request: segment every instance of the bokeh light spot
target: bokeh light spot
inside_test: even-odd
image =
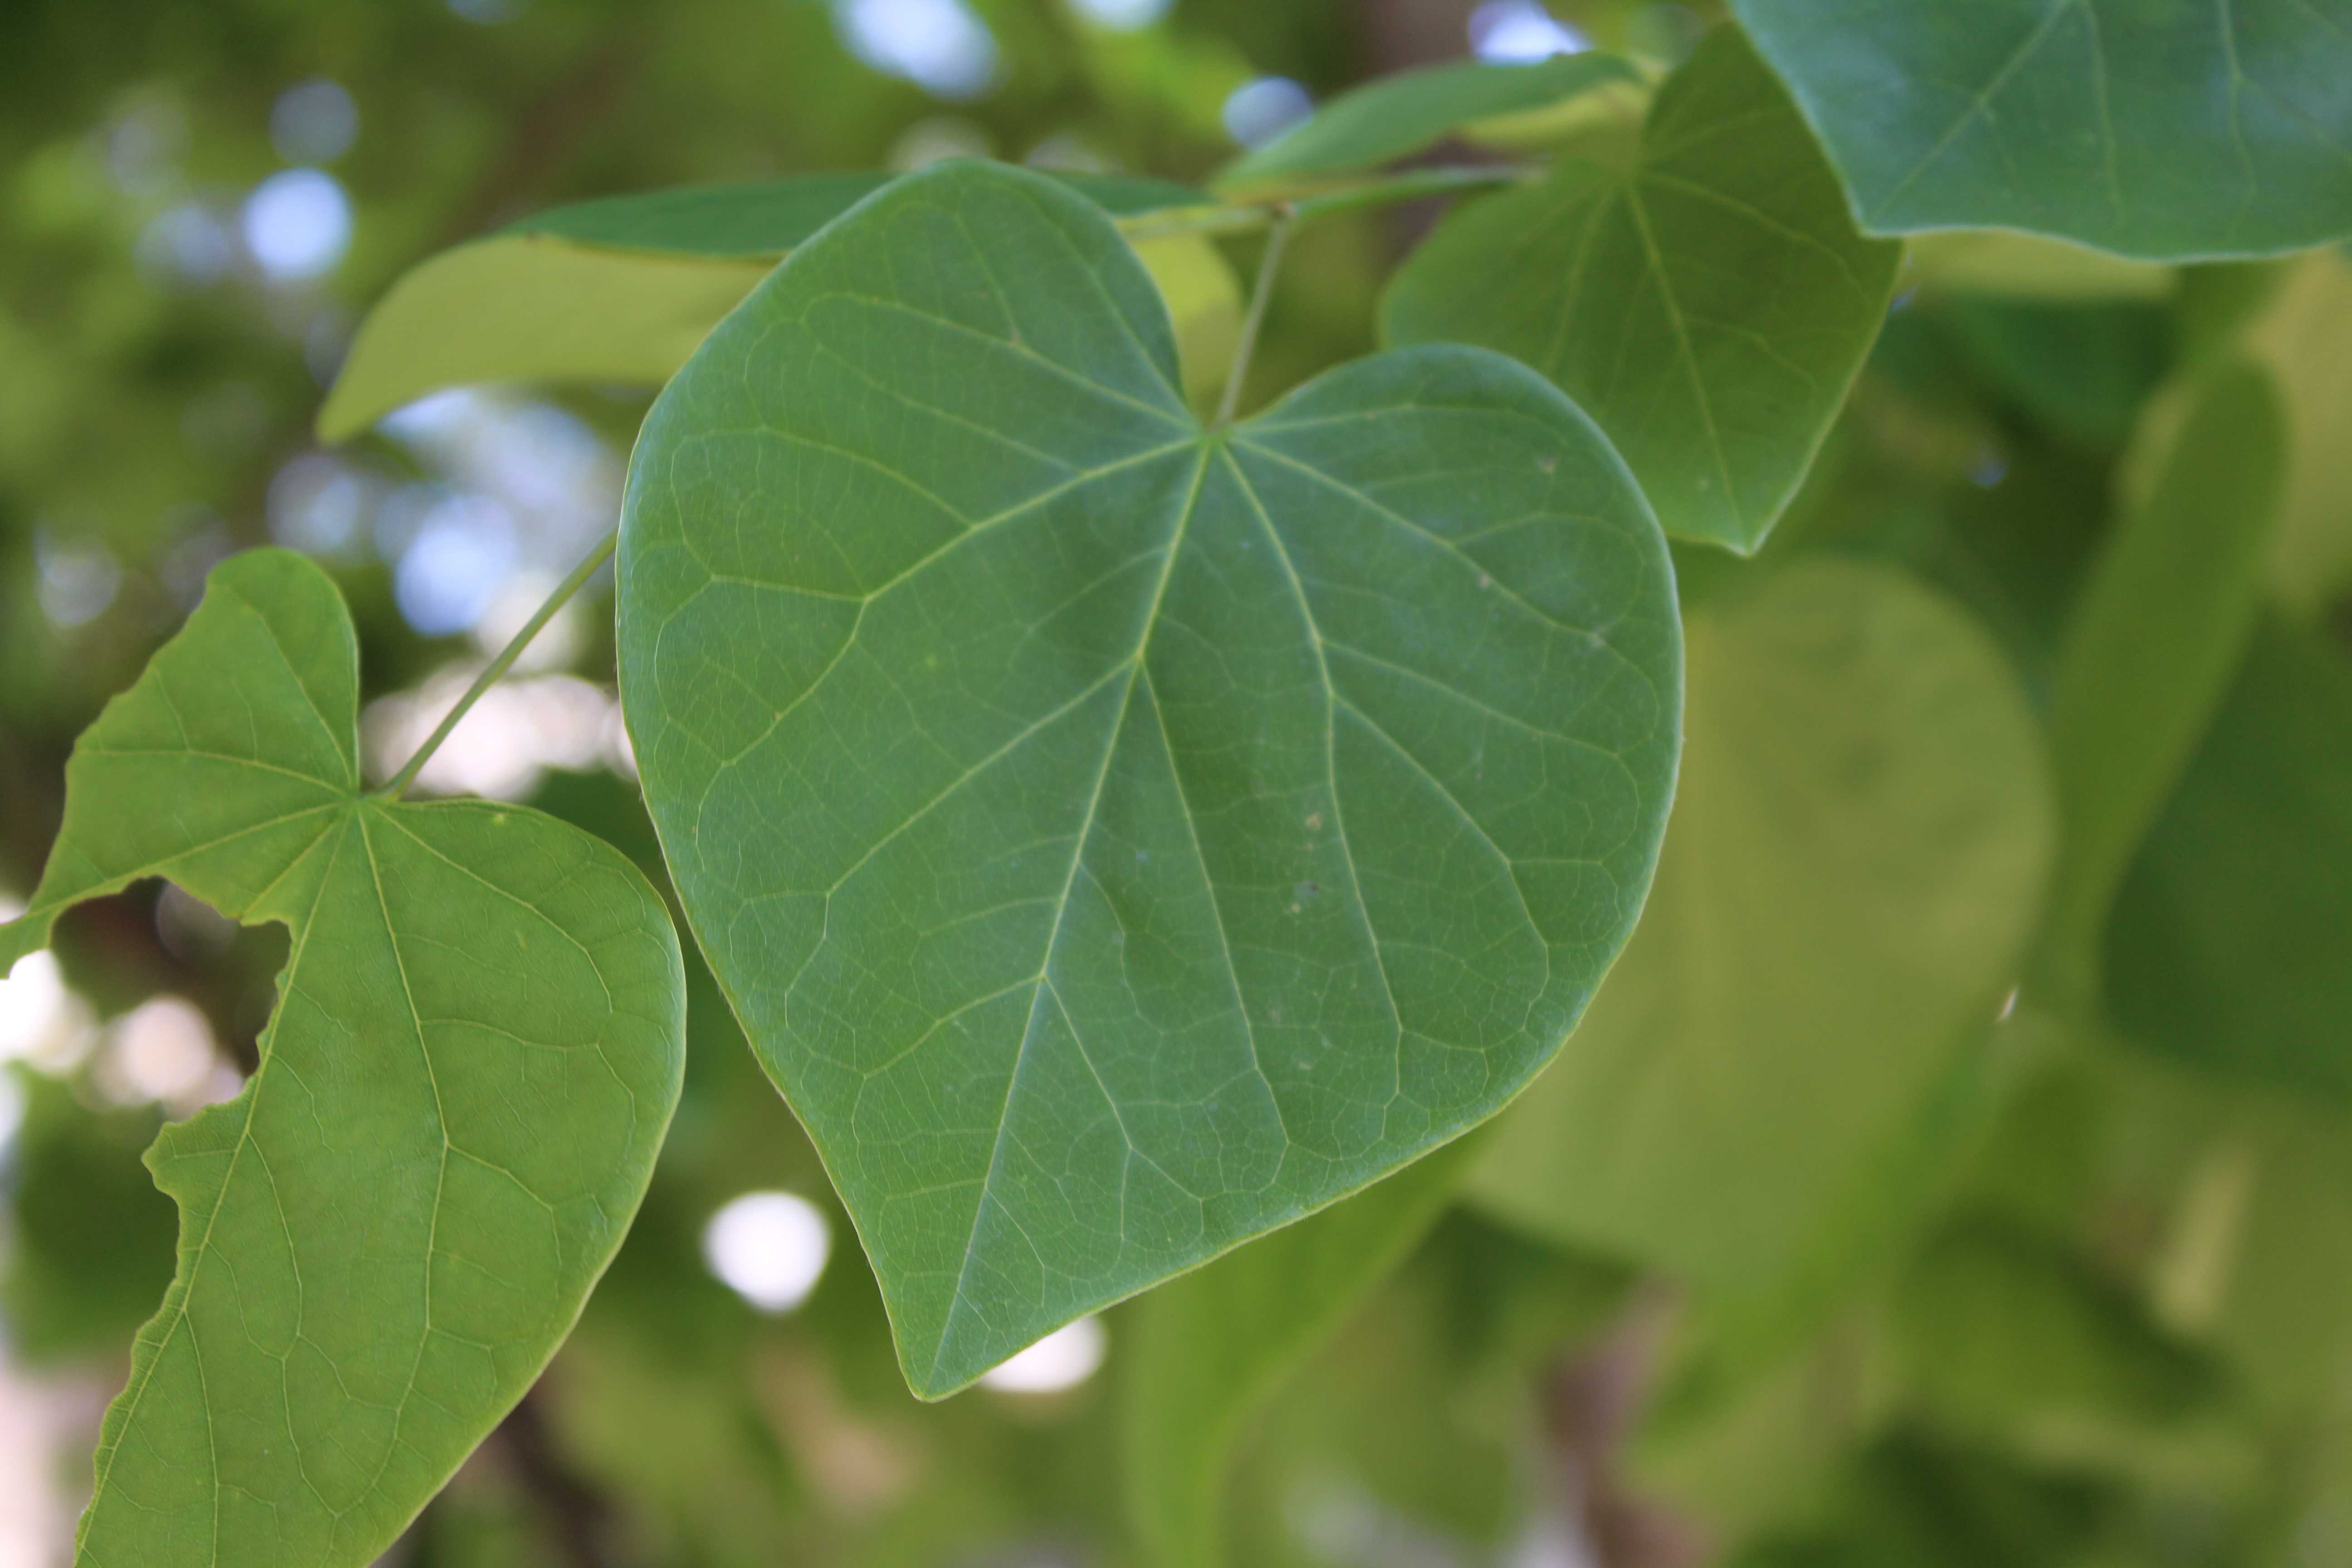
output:
[[[1116,31],[1138,30],[1160,21],[1172,7],[1173,0],[1072,0],[1080,14],[1096,24]]]
[[[272,145],[285,162],[297,164],[321,164],[332,163],[351,149],[358,132],[358,110],[349,92],[339,82],[315,78],[287,89],[276,100],[269,119]]]
[[[1099,1368],[1107,1351],[1107,1333],[1098,1318],[1087,1315],[1062,1327],[982,1375],[982,1384],[1002,1393],[1045,1394],[1063,1391],[1083,1383]]]
[[[1284,77],[1261,77],[1241,86],[1227,98],[1221,110],[1222,122],[1234,140],[1247,148],[1265,145],[1307,117],[1312,111],[1312,100],[1302,84]]]
[[[711,1273],[757,1309],[771,1313],[787,1312],[804,1301],[822,1275],[830,1254],[830,1228],[822,1212],[806,1200],[788,1192],[770,1191],[743,1194],[719,1209],[707,1224],[702,1238],[703,1255]]]
[[[240,226],[246,246],[266,275],[276,280],[299,280],[318,277],[332,269],[347,250],[352,226],[350,202],[339,182],[317,168],[299,167],[282,171],[263,181],[247,197],[241,211]]]
[[[1575,28],[1557,19],[1534,0],[1486,0],[1473,11],[1467,26],[1473,52],[1489,63],[1529,63],[1559,55],[1583,52],[1591,47],[1591,40]]]
[[[849,50],[874,68],[914,82],[940,98],[960,100],[980,97],[994,85],[1000,59],[992,35],[961,0],[842,0],[835,11],[837,29]]]

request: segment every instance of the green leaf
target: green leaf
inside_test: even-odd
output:
[[[1176,336],[1182,387],[1189,404],[1198,411],[1210,408],[1222,389],[1238,343],[1244,306],[1239,282],[1217,247],[1201,234],[1174,234],[1135,241],[1136,255],[1150,274],[1169,310]]]
[[[2034,916],[2051,845],[2051,812],[2035,726],[2011,678],[1982,633],[1945,603],[1889,569],[1816,559],[1787,567],[1746,595],[1721,594],[1689,619],[1688,753],[1651,909],[1572,1043],[1496,1130],[1468,1191],[1497,1215],[1571,1245],[1602,1247],[1676,1272],[1721,1296],[1767,1293],[1867,1196],[1881,1162],[1917,1135],[1922,1115],[1992,1020]]]
[[[2282,393],[2288,428],[2287,467],[2278,533],[2268,571],[2269,592],[2284,604],[2306,616],[2315,616],[2352,585],[2352,259],[2333,251],[2315,253],[2296,261],[2245,333],[2244,349],[2273,374]]]
[[[1553,388],[1501,357],[1455,346],[1379,356],[1333,372],[1242,426],[1206,432],[1184,406],[1168,320],[1149,279],[1101,211],[1033,174],[969,163],[901,180],[792,257],[701,349],[650,414],[633,464],[620,544],[620,679],[649,805],[689,919],[758,1052],[811,1133],[874,1261],[910,1386],[940,1396],[1055,1327],[1353,1192],[1488,1117],[1556,1050],[1639,912],[1671,788],[1680,730],[1680,645],[1663,537],[1605,440]]]
[[[2226,363],[2184,388],[2186,418],[2168,421],[2161,405],[2148,419],[2129,465],[2154,477],[2142,496],[2132,499],[2082,594],[2061,658],[2050,723],[2064,835],[2037,966],[2063,1006],[2095,997],[2097,945],[2115,889],[2194,750],[2250,636],[2276,519],[2284,457],[2283,415],[2268,375],[2251,365]]]
[[[777,260],[896,176],[863,172],[806,174],[764,183],[697,185],[587,201],[551,209],[509,225],[507,234],[548,236],[584,245],[705,258]],[[1211,203],[1205,194],[1184,185],[1151,178],[1056,172],[1049,175],[1085,195],[1117,217]]]
[[[2169,267],[2125,259],[2107,253],[2042,237],[1999,230],[1925,233],[1909,240],[1906,253],[1911,274],[1930,288],[2023,300],[2079,301],[2167,299],[2174,293],[2180,275]]]
[[[2272,1079],[2297,1088],[2352,1096],[2352,1056],[2347,1053],[2346,1020],[2352,1019],[2352,965],[2346,962],[2346,939],[2352,934],[2352,668],[2322,634],[2273,623],[2261,629],[2207,736],[2124,883],[2106,931],[2107,1005],[2136,1037],[2209,1069]]]
[[[426,395],[454,386],[504,381],[659,385],[771,268],[767,263],[721,262],[584,247],[556,239],[509,234],[463,245],[435,257],[403,277],[363,321],[316,421],[320,440],[341,442],[362,432],[384,416]]]
[[[1220,189],[1235,189],[1366,170],[1420,150],[1474,122],[1544,109],[1612,83],[1639,84],[1642,76],[1628,61],[1603,53],[1580,53],[1522,65],[1458,61],[1393,74],[1346,92],[1269,144],[1239,157],[1216,177]]]
[[[2352,234],[2352,6],[2340,0],[1731,0],[1731,6],[1820,132],[1865,229],[1885,235],[1959,227],[2005,227],[2052,235],[2143,259],[2189,259],[2290,251]]]
[[[782,256],[891,179],[887,174],[813,174],[759,184],[690,187],[588,202],[541,213],[493,236],[442,252],[404,276],[364,321],[316,422],[322,441],[344,441],[409,402],[446,387],[496,382],[562,382],[659,385]],[[1183,185],[1125,176],[1055,175],[1118,216],[1204,203],[1210,198]]]
[[[181,1211],[178,1273],[135,1346],[129,1384],[107,1414],[76,1561],[82,1567],[368,1563],[382,1552],[534,1380],[571,1326],[635,1213],[679,1089],[684,1029],[680,955],[662,902],[625,858],[589,837],[529,811],[473,802],[408,805],[359,794],[356,640],[334,585],[301,557],[268,550],[235,557],[215,571],[196,614],[81,740],[68,766],[67,819],[27,914],[0,931],[0,970],[38,945],[67,906],[160,875],[244,922],[285,922],[293,945],[257,1073],[236,1099],[164,1130],[147,1163]]]
[[[500,236],[542,237],[605,248],[717,260],[761,260],[771,264],[894,177],[887,173],[846,172],[803,174],[768,182],[692,185],[583,201],[533,214],[498,231]]]
[[[1385,300],[1382,327],[1390,342],[1466,342],[1507,352],[1543,372],[1593,416],[1626,458],[1670,534],[1752,552],[1795,493],[1880,328],[1901,256],[1900,247],[1855,236],[1834,181],[1792,104],[1734,30],[1716,32],[1658,93],[1636,159],[1622,171],[1564,155],[1543,183],[1475,203],[1449,220],[1400,271]]]
[[[1213,1564],[1220,1560],[1219,1506],[1234,1441],[1244,1424],[1296,1367],[1335,1332],[1348,1312],[1395,1267],[1439,1218],[1479,1141],[1458,1140],[1340,1205],[1267,1237],[1157,1289],[1144,1299],[1127,1321],[1133,1342],[1121,1381],[1122,1471],[1127,1478],[1130,1517],[1151,1561],[1167,1565]]]
[[[2144,301],[2047,302],[1978,296],[1948,297],[1932,307],[1937,322],[1986,387],[2049,431],[2082,446],[2113,450],[2129,440],[2142,411],[2173,363],[2173,323],[2162,306]]]
[[[1323,1348],[1291,1375],[1247,1431],[1229,1472],[1234,1499],[1226,1519],[1225,1542],[1235,1563],[1310,1568],[1351,1563],[1494,1563],[1507,1561],[1514,1540],[1550,1493],[1542,1442],[1541,1379],[1529,1368],[1465,1360],[1456,1336],[1456,1289],[1433,1245],[1424,1245],[1369,1294]]]
[[[1898,1361],[1911,1397],[1948,1430],[2001,1444],[2047,1464],[2129,1469],[2163,1464],[2167,1441],[2209,1435],[2224,1413],[2225,1383],[2219,1363],[2164,1331],[2139,1300],[2066,1247],[1996,1219],[1967,1216],[1947,1226],[1926,1246],[1894,1293],[1893,1320]]]
[[[1725,1568],[1980,1568],[1996,1563],[2004,1568],[2124,1568],[2165,1561],[2116,1548],[2116,1495],[2074,1471],[2037,1468],[1977,1444],[1958,1441],[1916,1419],[1874,1433],[1847,1456],[1805,1523],[1749,1543],[1725,1559]],[[2175,1510],[2163,1515],[2168,1550],[2180,1528],[2172,1521],[2191,1510],[2175,1500]],[[1825,1377],[1852,1376],[1850,1366],[1825,1369]]]

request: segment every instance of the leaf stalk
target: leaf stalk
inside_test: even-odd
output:
[[[478,677],[425,742],[379,794],[386,799],[398,800],[473,706],[504,676],[555,616],[613,555],[617,544],[617,529],[607,534],[580,564],[562,581]]]
[[[1286,208],[1277,213],[1258,268],[1247,310],[1241,326],[1231,365],[1211,429],[1221,429],[1231,423],[1236,411],[1255,347],[1270,300],[1273,286],[1296,215]]]

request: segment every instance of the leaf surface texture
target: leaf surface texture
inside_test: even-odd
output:
[[[2292,251],[2352,234],[2352,5],[2344,0],[1732,0],[1732,8],[1801,103],[1842,174],[1864,227],[1885,235],[1958,227],[2002,227],[2048,234],[2145,259],[2183,259]]]
[[[1641,909],[1671,787],[1680,736],[1680,640],[1664,541],[1627,472],[1592,426],[1540,379],[1495,354],[1454,346],[1384,354],[1327,375],[1238,428],[1207,432],[1184,406],[1168,319],[1148,277],[1100,210],[1033,174],[962,164],[898,182],[797,253],[697,353],[648,417],[625,500],[620,564],[622,684],[652,813],[695,930],[760,1054],[823,1152],[875,1265],[911,1386],[942,1395],[1055,1327],[1349,1194],[1490,1116],[1559,1047]]]

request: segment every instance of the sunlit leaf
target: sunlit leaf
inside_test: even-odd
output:
[[[2050,725],[2064,832],[2038,966],[2061,1003],[2085,1002],[2095,985],[2096,946],[2115,888],[2190,755],[2230,678],[2255,619],[2282,479],[2284,430],[2276,394],[2264,373],[2249,365],[2219,366],[2188,389],[2185,418],[2152,415],[2129,463],[2150,477],[2127,504],[2076,605],[2060,663]]]
[[[1880,327],[1902,251],[1856,236],[1833,178],[1793,106],[1738,33],[1721,29],[1659,90],[1636,160],[1622,171],[1565,155],[1540,184],[1477,202],[1450,219],[1401,270],[1384,303],[1383,328],[1391,342],[1466,342],[1500,349],[1542,371],[1596,418],[1632,466],[1669,533],[1750,552],[1761,542],[1798,487]]]
[[[699,186],[598,200],[551,210],[486,238],[443,251],[403,277],[364,321],[317,420],[322,440],[343,441],[409,402],[451,386],[499,382],[573,383],[658,386],[784,254],[891,179],[888,174],[814,174],[760,184]],[[1118,216],[1203,203],[1209,198],[1182,185],[1128,176],[1056,175]],[[1160,253],[1195,279],[1201,268],[1192,250],[1163,241]]]
[[[2268,576],[2272,595],[2306,616],[2323,610],[2352,584],[2352,258],[2332,250],[2300,258],[2246,330],[2245,349],[2273,373],[2283,394],[2289,439],[2282,513]]]
[[[76,1562],[90,1568],[299,1563],[359,1567],[380,1553],[541,1372],[627,1229],[679,1089],[684,1027],[679,952],[662,903],[625,859],[585,835],[528,811],[478,803],[404,805],[359,794],[356,641],[333,584],[299,556],[258,551],[219,567],[194,616],[80,741],[68,772],[68,817],[27,915],[0,931],[0,967],[35,949],[68,906],[161,875],[241,921],[286,923],[294,943],[257,1073],[236,1099],[166,1129],[147,1157],[158,1184],[181,1205],[178,1272],[136,1345],[129,1384],[107,1414]]]
[[[1344,93],[1272,142],[1235,160],[1216,178],[1220,187],[1237,188],[1368,169],[1428,146],[1463,127],[1484,121],[1545,109],[1605,86],[1640,83],[1641,76],[1627,61],[1613,56],[1586,52],[1523,64],[1458,61],[1391,74]]]
[[[1247,1246],[1148,1295],[1127,1321],[1133,1342],[1122,1380],[1122,1460],[1134,1526],[1154,1562],[1169,1565],[1210,1564],[1220,1560],[1219,1506],[1233,1445],[1244,1423],[1428,1230],[1456,1187],[1478,1141],[1464,1138],[1351,1199]]]
[[[2016,972],[2051,848],[2051,811],[2035,727],[2013,682],[1984,635],[1941,600],[1885,568],[1815,561],[1788,567],[1752,592],[1711,600],[1689,622],[1689,745],[1651,910],[1571,1044],[1496,1131],[1468,1190],[1494,1212],[1541,1234],[1641,1258],[1728,1297],[1765,1292],[1867,1202],[1881,1163],[1921,1135],[1924,1110],[1990,1024]]]
[[[2119,4],[2115,0],[1731,0],[1732,8],[1794,91],[1842,174],[1864,227],[1891,234],[1954,227],[2007,227],[2058,236],[2132,257],[2179,259],[2292,250],[2352,234],[2352,6],[2340,0],[2182,0],[2176,4]]]
[[[1358,1189],[1491,1115],[1557,1049],[1639,912],[1668,799],[1679,739],[1679,639],[1663,540],[1622,463],[1555,390],[1500,356],[1453,346],[1379,356],[1334,372],[1240,427],[1205,432],[1182,402],[1164,308],[1102,212],[1035,174],[972,163],[907,178],[793,256],[699,352],[650,415],[633,467],[622,534],[620,676],[649,803],[688,916],[762,1059],[810,1130],[874,1262],[911,1386],[943,1395],[1048,1331]]]
[[[1232,268],[1213,243],[1202,236],[1177,234],[1138,240],[1135,252],[1158,286],[1170,314],[1176,336],[1182,389],[1195,409],[1209,408],[1223,387],[1239,336],[1243,305],[1240,286]]]
[[[438,390],[473,384],[522,382],[659,385],[771,268],[766,263],[706,260],[594,248],[528,235],[503,235],[457,247],[427,261],[401,279],[364,321],[317,419],[318,436],[330,443],[357,436],[387,414]]]

